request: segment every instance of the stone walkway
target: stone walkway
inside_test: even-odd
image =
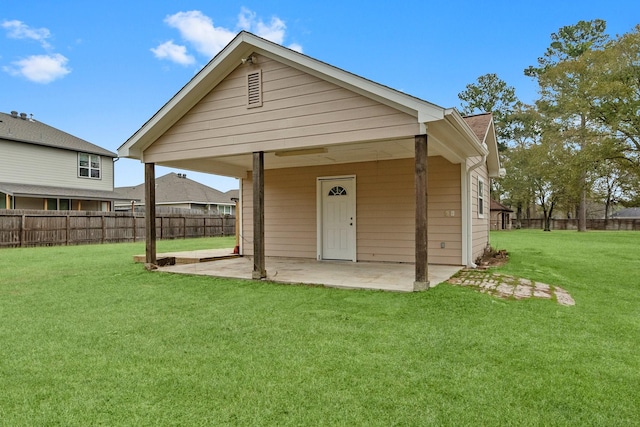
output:
[[[446,283],[462,286],[467,286],[475,288],[481,292],[502,298],[511,299],[538,298],[556,300],[558,304],[569,306],[575,305],[575,302],[568,292],[560,287],[506,275],[491,272],[484,270],[470,270],[464,269],[449,279]]]

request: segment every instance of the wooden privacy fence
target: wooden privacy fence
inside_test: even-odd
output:
[[[587,229],[592,230],[619,230],[640,231],[640,219],[632,219],[615,218],[611,219],[587,219]],[[578,230],[578,219],[551,219],[551,230]],[[530,229],[544,229],[544,219],[520,219],[521,228]],[[512,228],[516,228],[518,223],[516,219],[512,219]]]
[[[71,245],[145,241],[145,213],[117,212],[55,211],[23,210],[0,210],[0,247],[17,247]],[[235,235],[235,217],[217,215],[186,213],[158,213],[156,217],[156,235],[158,239],[228,236]]]

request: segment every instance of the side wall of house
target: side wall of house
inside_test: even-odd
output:
[[[482,255],[489,241],[490,216],[490,181],[486,164],[472,171],[471,176],[471,194],[472,216],[472,227],[473,231],[472,238],[472,250],[473,260]],[[479,210],[479,202],[480,198],[478,193],[479,181],[483,182],[483,214]],[[481,157],[477,157],[474,162],[481,161]]]
[[[0,182],[25,184],[93,190],[113,191],[114,167],[112,158],[101,156],[101,171],[102,177],[98,179],[82,178],[78,176],[78,152],[31,144],[9,141],[0,141]]]
[[[265,243],[267,256],[296,257],[316,259],[317,253],[317,236],[316,183],[318,177],[356,175],[357,261],[414,262],[415,240],[415,218],[414,167],[413,158],[387,161],[355,163],[317,167],[265,170]],[[461,236],[461,217],[460,168],[441,157],[429,157],[428,189],[429,193],[429,263],[460,265],[462,245]],[[250,178],[243,181],[242,187],[243,253],[250,256],[253,250],[252,183]]]

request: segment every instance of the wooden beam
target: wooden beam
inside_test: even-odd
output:
[[[254,251],[253,255],[254,263],[253,267],[252,278],[257,280],[266,278],[265,257],[264,226],[264,152],[253,152],[253,170],[252,174],[253,188],[253,229]]]
[[[155,268],[157,262],[156,245],[156,206],[155,183],[155,163],[145,163],[145,221],[146,243],[146,268],[149,269]]]
[[[415,273],[414,290],[423,290],[429,288],[428,273],[428,222],[427,205],[428,201],[427,180],[428,173],[427,158],[427,134],[415,135],[415,203],[416,207],[415,218]]]

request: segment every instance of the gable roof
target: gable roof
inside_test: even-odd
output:
[[[500,175],[500,163],[497,148],[497,141],[492,113],[488,112],[475,115],[465,116],[464,120],[469,126],[479,140],[487,146],[495,146],[496,150],[489,150],[487,157],[487,161],[490,177],[496,177]]]
[[[465,145],[464,155],[486,155],[490,149],[479,140],[455,109],[446,109],[429,102],[374,82],[259,37],[243,30],[174,96],[118,149],[119,156],[143,160],[144,151],[242,63],[242,60],[255,53],[287,65],[398,110],[416,118],[416,123],[420,125],[421,133],[426,133],[426,123],[445,122],[453,134],[464,137]],[[453,155],[458,155],[456,151],[445,147]]]
[[[490,211],[497,211],[512,212],[514,211],[504,205],[493,199],[490,199]]]
[[[190,179],[183,175],[171,172],[156,179],[156,204],[183,203],[212,204],[233,205],[232,197],[238,197],[238,190],[231,190],[225,193]],[[144,203],[145,195],[145,188],[144,183],[135,186],[125,187],[118,187],[114,189],[119,199],[139,200]]]
[[[82,152],[116,158],[117,154],[96,145],[38,121],[31,118],[27,118],[25,114],[19,115],[13,111],[13,114],[0,113],[0,139],[31,144],[51,147],[78,152]]]

